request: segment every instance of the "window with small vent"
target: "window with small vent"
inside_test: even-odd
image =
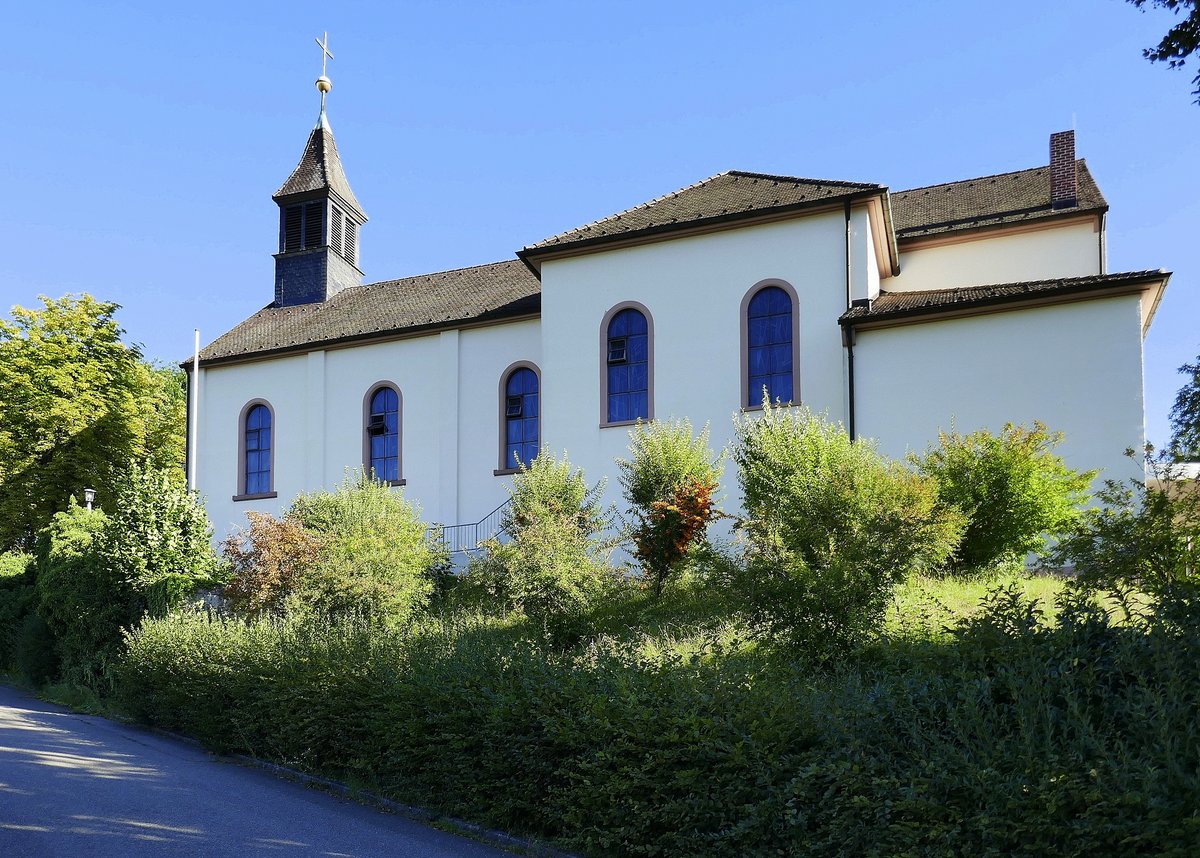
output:
[[[518,365],[503,380],[503,396],[504,418],[501,422],[503,434],[501,440],[501,470],[507,470],[529,464],[539,453],[539,379],[535,370],[528,365]]]
[[[607,355],[607,364],[604,379],[605,414],[607,423],[618,423],[650,418],[650,392],[651,360],[650,327],[646,316],[638,308],[627,306],[614,313],[608,321],[605,340]]]
[[[373,389],[368,393],[366,409],[364,463],[377,479],[392,483],[400,482],[400,428],[401,408],[399,390],[385,383]]]
[[[321,246],[323,242],[324,212],[324,202],[317,201],[305,204],[304,231],[304,248],[311,248]]]
[[[343,254],[344,258],[352,264],[356,264],[356,245],[357,225],[354,221],[347,218],[345,225]]]
[[[342,243],[344,214],[335,205],[332,209],[332,217],[330,225],[330,244],[333,250],[339,254],[343,254],[343,247]]]
[[[302,208],[298,206],[291,206],[284,209],[283,251],[287,252],[301,249],[302,234]]]

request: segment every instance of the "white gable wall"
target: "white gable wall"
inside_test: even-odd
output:
[[[651,312],[653,327],[653,413],[656,418],[688,417],[697,429],[709,421],[713,446],[719,450],[731,438],[731,417],[741,403],[740,312],[742,299],[757,282],[774,277],[793,285],[799,297],[801,379],[799,396],[816,410],[827,410],[834,419],[845,420],[844,358],[837,319],[846,307],[845,213],[837,211],[809,217],[543,262],[542,273],[543,438],[558,455],[565,449],[593,480],[609,474],[609,499],[620,498],[612,460],[627,456],[629,426],[601,427],[604,404],[600,399],[601,323],[609,309],[624,301],[638,301]],[[726,481],[727,492],[736,484],[731,473]]]
[[[918,245],[910,250],[901,245],[901,274],[884,281],[883,288],[888,291],[933,290],[964,286],[1021,282],[1063,277],[1075,277],[1101,274],[1100,234],[1097,230],[1095,217],[1054,225],[1014,231],[977,233],[973,236],[960,236]]]
[[[1067,436],[1059,450],[1069,466],[1079,469],[1104,468],[1102,478],[1124,479],[1141,473],[1122,453],[1127,447],[1140,448],[1144,440],[1140,301],[1133,295],[858,332],[855,350],[857,434],[879,440],[882,451],[896,457],[925,450],[941,430],[955,430],[964,434],[983,427],[997,433],[1006,422],[1030,424],[1037,419]]]

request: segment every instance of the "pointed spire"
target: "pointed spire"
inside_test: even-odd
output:
[[[333,134],[326,113],[322,111],[317,125],[310,134],[303,154],[297,166],[289,177],[272,197],[276,202],[282,202],[285,198],[317,191],[331,191],[366,221],[367,217],[351,188],[342,165]]]
[[[326,95],[332,90],[332,83],[327,76],[327,60],[335,58],[328,48],[328,32],[323,38],[315,40],[322,52],[322,74],[316,81],[316,87],[321,95],[321,105],[318,123],[310,135],[300,162],[288,179],[272,197],[278,202],[294,195],[320,191],[330,191],[341,199],[348,206],[354,209],[364,222],[367,218],[351,189],[342,166],[326,111]]]

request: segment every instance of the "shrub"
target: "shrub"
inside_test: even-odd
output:
[[[1156,458],[1147,455],[1146,462],[1150,485],[1137,479],[1122,483],[1109,480],[1098,494],[1100,506],[1085,513],[1048,556],[1053,563],[1074,566],[1082,586],[1110,590],[1140,589],[1160,597],[1168,597],[1200,587],[1200,481],[1185,478],[1181,467],[1165,456]]]
[[[1056,537],[1070,529],[1088,498],[1087,490],[1097,471],[1081,473],[1071,470],[1052,450],[1064,439],[1061,433],[1051,432],[1039,421],[1031,428],[1007,423],[998,436],[983,429],[964,436],[956,433],[939,433],[940,445],[914,461],[919,471],[935,480],[942,504],[957,508],[968,520],[964,534],[950,567],[956,572],[975,572],[999,564],[1019,564],[1027,553],[1044,550],[1047,536]]]
[[[609,562],[609,547],[600,536],[611,520],[599,502],[603,483],[588,489],[582,470],[573,470],[565,455],[560,463],[545,449],[531,464],[522,465],[511,490],[511,502],[502,519],[502,530],[512,541],[490,540],[484,543],[483,552],[470,561],[466,585],[485,591],[501,609],[520,611],[559,642],[569,641],[580,633],[583,614],[610,589],[615,577]]]
[[[278,519],[267,513],[252,511],[247,513],[248,526],[230,535],[222,544],[222,552],[229,564],[231,580],[222,592],[236,614],[246,616],[283,613],[288,595],[300,590],[303,577],[318,561],[321,541],[293,518]]]
[[[110,669],[123,650],[122,633],[136,625],[145,614],[161,615],[174,608],[199,587],[212,584],[218,567],[210,545],[211,531],[205,511],[194,493],[188,491],[182,476],[173,469],[158,470],[131,464],[115,485],[112,515],[74,505],[55,516],[39,538],[40,549],[37,574],[38,610],[57,639],[65,677],[89,686],[108,680]]]
[[[670,576],[679,566],[691,546],[704,540],[707,526],[717,515],[712,496],[717,487],[720,474],[720,459],[715,460],[709,445],[707,425],[695,438],[690,422],[686,421],[640,423],[631,431],[630,460],[617,462],[621,473],[620,480],[627,501],[631,504],[636,522],[633,531],[637,556],[658,597]]]
[[[7,669],[10,665],[15,637],[26,616],[34,611],[36,604],[36,591],[33,585],[33,556],[20,552],[0,552],[0,671]]]
[[[56,677],[60,670],[60,661],[58,653],[58,642],[47,622],[35,613],[27,613],[14,634],[12,660],[13,666],[19,675],[27,681],[35,685],[43,685]]]
[[[412,506],[383,482],[354,473],[333,491],[299,495],[281,521],[264,514],[251,514],[249,529],[228,539],[223,549],[235,572],[227,590],[234,607],[247,614],[288,611],[333,615],[354,614],[395,625],[403,624],[428,603],[434,587],[434,577],[447,562],[444,549],[427,538],[425,526]]]
[[[747,518],[741,523],[751,544],[747,596],[769,632],[813,650],[846,646],[879,629],[895,584],[912,574],[938,567],[949,556],[962,532],[961,517],[954,511],[939,508],[933,483],[882,457],[868,440],[851,441],[844,429],[805,409],[774,409],[767,403],[761,416],[744,415],[734,420],[737,436],[733,457],[738,465]]]
[[[73,680],[89,682],[101,676],[120,651],[121,631],[131,610],[132,595],[110,565],[104,563],[99,546],[108,518],[100,509],[88,510],[72,501],[67,509],[54,515],[49,525],[39,533],[36,584],[38,601],[37,612],[53,635],[65,669]]]
[[[175,468],[157,468],[131,463],[115,488],[113,507],[102,533],[99,549],[106,563],[129,590],[132,596],[125,625],[132,626],[148,611],[160,615],[178,606],[199,588],[217,583],[218,563],[211,546],[212,530],[204,507],[197,494],[188,490],[183,473]]]

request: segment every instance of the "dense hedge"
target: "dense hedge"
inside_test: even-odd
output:
[[[148,621],[132,636],[117,688],[124,707],[145,721],[188,732],[216,748],[253,753],[331,774],[481,823],[538,835],[594,855],[963,855],[1194,855],[1200,844],[1200,610],[1191,604],[1119,625],[1084,601],[1063,605],[1056,626],[1038,622],[1035,610],[1013,593],[1001,593],[950,642],[884,646],[820,673],[781,655],[746,648],[694,657],[601,640],[566,654],[550,653],[481,622],[404,636],[348,625],[313,627],[283,621],[219,622],[197,615]]]

